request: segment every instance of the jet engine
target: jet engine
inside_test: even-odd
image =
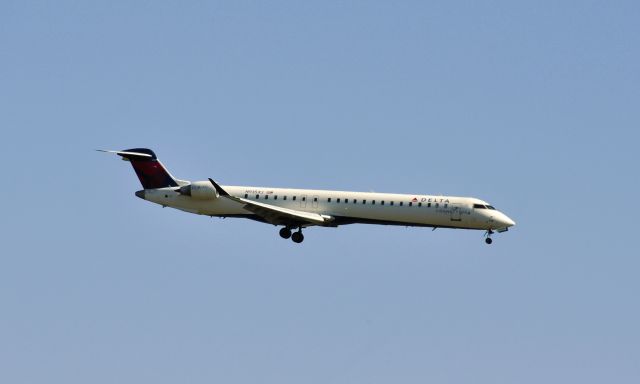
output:
[[[196,200],[212,200],[218,198],[219,194],[213,186],[209,181],[197,181],[190,184],[180,187],[177,191],[180,195],[189,196]]]

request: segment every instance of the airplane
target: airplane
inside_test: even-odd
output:
[[[168,172],[152,150],[145,148],[134,148],[120,151],[104,150],[97,151],[117,154],[125,161],[130,162],[144,189],[134,192],[136,196],[147,201],[195,214],[226,218],[245,218],[282,227],[278,232],[281,237],[299,244],[305,239],[301,229],[313,226],[330,227],[359,223],[421,227],[484,230],[486,244],[492,244],[492,235],[496,232],[501,233],[516,225],[514,221],[485,201],[470,197],[398,194],[382,193],[280,188],[243,186],[222,186],[210,178],[203,181],[190,181],[177,179]]]

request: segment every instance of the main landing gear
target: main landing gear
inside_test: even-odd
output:
[[[292,232],[290,227],[285,227],[281,229],[280,228],[279,234],[282,238],[287,239],[291,238],[292,241],[296,243],[301,243],[304,239],[304,237],[301,230],[302,228],[300,227],[297,232]]]
[[[491,237],[490,237],[494,232],[492,230],[488,230],[485,235],[486,236],[485,241],[485,243],[489,245],[493,242]]]
[[[285,228],[280,229],[279,234],[282,238],[287,239],[288,239],[292,236],[292,232],[291,231],[288,227],[283,227]]]

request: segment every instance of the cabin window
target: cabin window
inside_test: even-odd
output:
[[[413,206],[413,203],[411,202],[410,201],[408,205],[410,206]]]
[[[287,200],[287,196],[285,195],[283,198],[283,200]]]
[[[302,201],[306,201],[306,196],[303,196],[302,199]]]
[[[267,200],[269,196],[267,194],[266,196],[265,194],[264,199]]]
[[[435,208],[438,208],[439,207],[439,203],[435,203]]]
[[[402,206],[403,206],[403,202],[399,202],[399,205]]]
[[[381,205],[384,205],[385,203],[385,202],[383,199],[381,202]]]
[[[259,199],[259,195],[257,193],[256,195],[256,199]]]
[[[375,205],[375,200],[372,200],[372,205]]]
[[[341,201],[340,197],[339,199],[338,197],[336,200],[337,203],[340,203]]]
[[[392,202],[391,200],[390,205],[393,206],[394,204],[393,200]]]
[[[318,198],[316,197],[314,197],[313,201],[316,202],[318,201]]]
[[[418,205],[420,207],[422,207],[422,202],[419,202]]]
[[[362,202],[362,204],[366,204],[366,199],[363,199]]]
[[[447,208],[448,206],[448,205],[446,202],[444,205],[444,208]]]
[[[430,208],[431,207],[431,203],[427,203],[427,207]]]
[[[292,199],[294,202],[296,200],[297,196],[293,196]]]
[[[244,197],[247,198],[248,198],[248,194],[245,194]]]
[[[345,204],[348,204],[349,203],[349,199],[347,198],[345,198],[344,201]]]
[[[331,198],[330,196],[327,200],[328,203],[330,203],[332,199]]]
[[[278,198],[278,197],[276,194],[274,197],[274,200],[277,200]]]

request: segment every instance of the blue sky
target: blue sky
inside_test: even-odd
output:
[[[43,2],[6,0],[0,3],[0,125],[4,140],[0,157],[7,180],[2,192],[0,284],[0,381],[15,383],[217,382],[236,383],[481,383],[600,382],[637,383],[640,379],[640,321],[636,218],[638,124],[640,120],[640,5],[631,1],[344,2],[244,1],[214,2]],[[140,186],[128,164],[92,150],[133,148],[152,147],[175,176],[186,179],[213,179],[229,184],[475,196],[487,200],[516,220],[518,226],[486,247],[479,232],[363,226],[308,230],[301,246],[279,239],[276,228],[248,221],[198,217],[146,203],[132,195]]]

